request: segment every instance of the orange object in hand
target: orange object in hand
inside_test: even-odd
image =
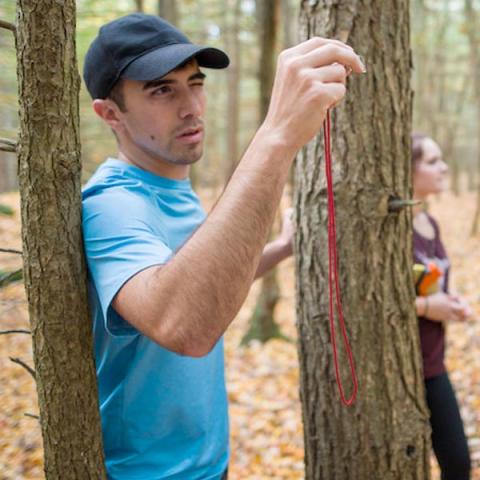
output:
[[[440,291],[440,284],[438,280],[442,277],[443,273],[438,266],[434,262],[430,262],[427,266],[420,264],[415,264],[414,268],[415,286],[417,295],[424,296],[431,295]]]

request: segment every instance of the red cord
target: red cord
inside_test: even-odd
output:
[[[333,348],[336,379],[342,402],[347,406],[352,405],[355,400],[358,389],[358,385],[351,348],[348,340],[341,301],[340,291],[338,277],[338,266],[336,236],[335,208],[333,188],[330,134],[330,113],[328,110],[324,125],[325,168],[327,183],[328,215],[328,242],[329,264],[329,317],[331,333],[331,339]],[[353,392],[350,398],[346,400],[340,376],[336,340],[334,316],[333,289],[335,283],[336,303],[338,319],[347,353],[353,384]]]

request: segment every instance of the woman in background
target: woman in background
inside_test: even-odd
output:
[[[413,224],[414,232],[413,236],[414,256],[415,263],[436,269],[441,274],[437,292],[429,295],[416,295],[416,311],[418,318],[428,407],[431,413],[432,445],[442,473],[441,480],[468,480],[470,476],[470,456],[457,401],[445,367],[444,359],[445,347],[445,324],[455,321],[464,321],[473,313],[465,299],[449,293],[448,285],[449,269],[449,261],[440,237],[438,224],[425,210],[423,204],[414,208]],[[413,190],[414,198],[424,202],[429,195],[440,193],[445,190],[448,167],[443,160],[441,149],[432,139],[420,134],[412,134],[412,156]]]

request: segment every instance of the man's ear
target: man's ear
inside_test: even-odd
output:
[[[122,113],[116,103],[110,99],[95,99],[93,102],[93,108],[96,114],[109,126],[116,132],[122,125]]]

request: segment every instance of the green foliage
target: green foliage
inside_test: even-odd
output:
[[[0,215],[11,216],[14,214],[14,210],[10,207],[6,205],[2,204],[0,204]]]

